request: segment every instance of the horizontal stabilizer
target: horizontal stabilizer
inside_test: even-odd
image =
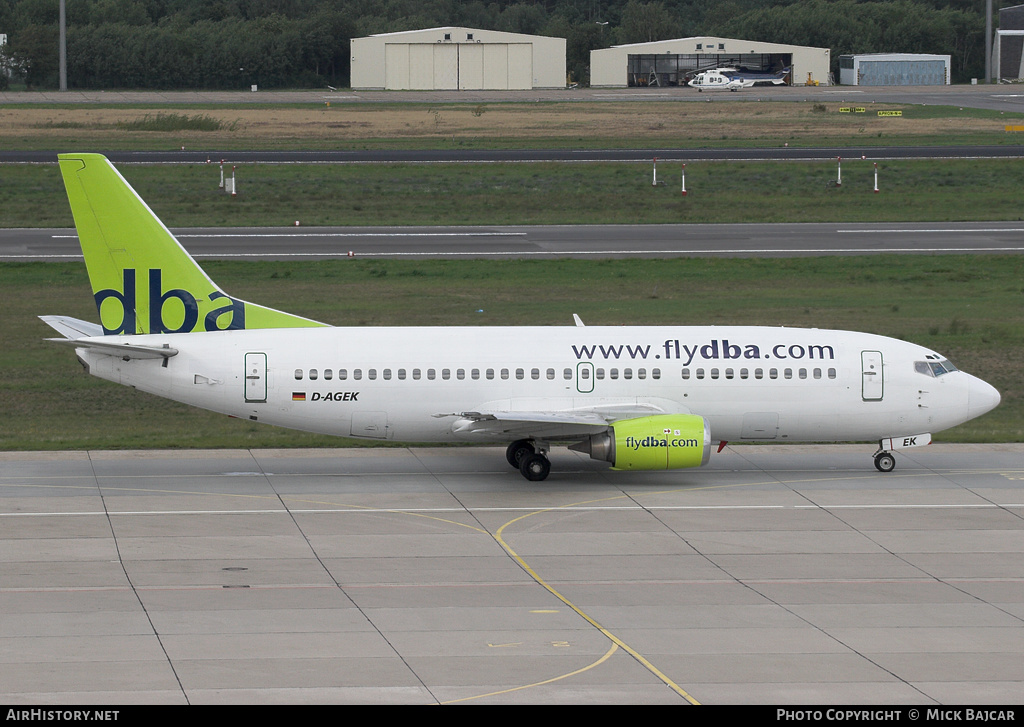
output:
[[[101,336],[103,332],[102,326],[86,321],[66,316],[38,316],[41,320],[66,338],[71,339],[86,337]]]
[[[166,345],[162,347],[138,345],[127,342],[121,337],[111,340],[113,337],[107,336],[101,340],[96,338],[62,339],[52,338],[47,340],[58,344],[88,349],[97,353],[118,357],[124,360],[135,359],[165,359],[178,355],[178,350]]]

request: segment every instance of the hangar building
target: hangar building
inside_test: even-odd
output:
[[[951,55],[913,54],[896,54],[875,54],[843,55],[839,57],[840,77],[840,85],[885,86],[949,85]]]
[[[999,27],[996,33],[993,57],[996,67],[995,71],[997,80],[1002,81],[1014,81],[1024,78],[1024,5],[999,9]]]
[[[616,46],[591,52],[591,87],[663,86],[685,85],[697,72],[715,68],[728,67],[775,72],[787,67],[791,68],[790,81],[793,85],[817,84],[824,85],[829,83],[830,49],[715,37],[692,37],[679,39]]]
[[[566,39],[457,27],[442,27],[430,29],[390,33],[351,39],[351,85],[352,89],[425,90],[521,90],[566,87]]]

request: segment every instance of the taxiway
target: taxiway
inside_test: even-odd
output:
[[[641,474],[615,473],[567,449],[553,451],[557,475],[542,484],[525,483],[495,448],[260,451],[0,453],[0,701],[8,704],[253,703],[486,703],[1019,704],[1024,698],[1024,445],[937,445],[903,455],[895,472],[882,476],[870,466],[870,446],[730,446],[705,469]]]

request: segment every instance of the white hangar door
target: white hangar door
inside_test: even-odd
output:
[[[393,90],[530,90],[533,86],[533,52],[531,44],[436,43],[426,44],[396,44],[385,44],[385,88]]]
[[[434,50],[433,59],[433,89],[440,90],[454,90],[459,88],[459,49],[457,45],[449,44],[436,44],[432,46]]]
[[[508,44],[508,83],[507,88],[513,90],[527,90],[533,88],[533,48],[531,44]]]

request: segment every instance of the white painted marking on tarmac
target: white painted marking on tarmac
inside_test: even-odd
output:
[[[433,508],[339,508],[236,510],[167,510],[145,511],[87,511],[52,513],[36,512],[16,512],[0,513],[0,519],[7,518],[57,517],[62,518],[108,516],[246,515],[325,514],[378,514],[397,513],[428,514],[478,512],[501,513],[533,512],[548,507],[535,506],[528,507],[461,508],[457,507]],[[605,506],[589,507],[583,506],[554,508],[559,512],[656,511],[721,511],[804,510],[861,510],[866,509],[917,510],[1002,509],[1024,507],[1024,503],[932,504],[916,504],[902,505],[889,503],[863,504],[810,505],[666,506]]]
[[[1002,247],[932,247],[910,248],[883,247],[843,248],[754,248],[732,249],[639,249],[566,250],[562,249],[539,250],[385,252],[355,250],[353,257],[363,258],[498,257],[633,256],[649,255],[690,256],[752,255],[756,256],[796,254],[813,255],[847,254],[920,253],[1024,253],[1024,246],[1006,246]],[[287,253],[193,253],[192,258],[242,258],[249,259],[266,258],[273,259],[296,258],[348,258],[348,251],[333,252]],[[0,260],[33,259],[82,259],[82,255],[64,255],[60,254],[38,255],[0,255]]]
[[[909,229],[837,229],[836,233],[872,234],[941,233],[968,234],[983,233],[1024,232],[1024,228],[974,228],[968,229],[938,228],[934,229],[928,228],[913,228]]]

